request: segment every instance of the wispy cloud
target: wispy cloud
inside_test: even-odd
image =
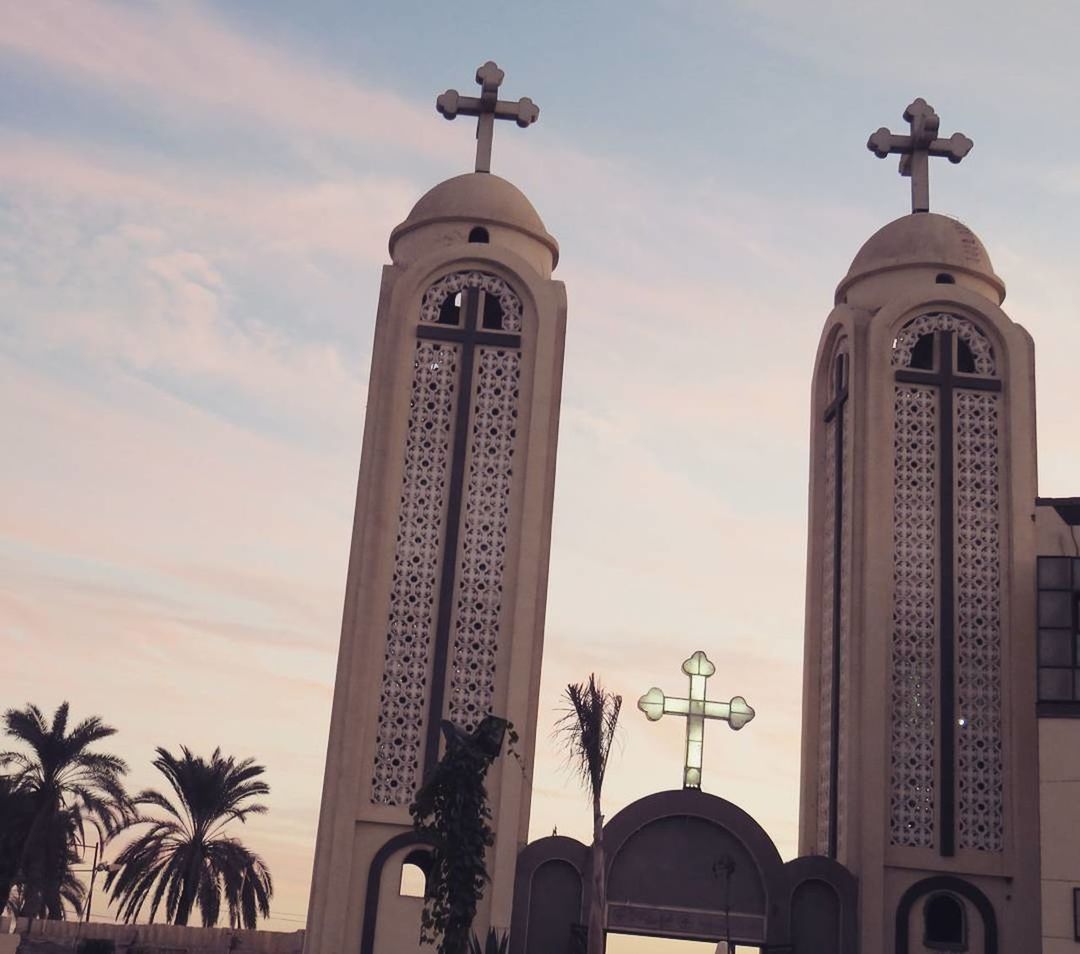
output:
[[[166,107],[192,119],[194,109],[219,111],[232,121],[246,119],[341,139],[402,148],[413,154],[436,155],[441,143],[426,111],[392,93],[357,84],[353,78],[230,29],[196,4],[151,3],[134,6],[88,0],[44,0],[31,4],[17,4],[6,12],[0,47],[68,75],[73,81],[103,86],[122,98],[138,101],[157,112]]]
[[[45,706],[65,698],[120,725],[125,754],[141,766],[135,785],[156,783],[145,766],[152,744],[220,745],[269,764],[274,812],[245,833],[268,850],[284,912],[304,912],[364,410],[366,366],[387,235],[431,180],[468,166],[472,127],[439,122],[430,103],[390,91],[399,83],[305,52],[282,31],[238,30],[206,4],[38,0],[7,9],[0,50],[29,93],[32,109],[9,113],[0,160],[0,440],[0,638],[17,645],[7,682]],[[876,7],[846,2],[779,5],[695,6],[702,43],[731,26],[737,43],[760,43],[784,87],[808,111],[781,117],[771,138],[727,124],[722,97],[705,95],[708,76],[678,92],[710,109],[712,126],[807,175],[770,184],[700,154],[698,125],[621,152],[571,141],[547,115],[539,133],[499,135],[498,168],[523,185],[561,242],[570,311],[533,831],[587,834],[588,812],[547,735],[562,685],[596,670],[626,697],[623,738],[609,781],[609,813],[659,785],[678,785],[683,729],[675,719],[648,724],[632,706],[649,685],[681,689],[680,660],[698,646],[718,660],[715,695],[746,694],[760,715],[743,733],[709,727],[708,788],[752,806],[788,855],[794,851],[805,533],[807,393],[810,364],[835,283],[880,216],[817,178],[836,132],[838,81],[860,111],[867,84],[909,85],[913,75],[984,105],[1001,93],[1049,14],[1032,10],[1003,71],[985,69],[1002,44],[998,5],[933,9],[933,27],[902,25]],[[1067,232],[997,219],[992,254],[1009,283],[1014,314],[1047,340],[1040,357],[1044,481],[1065,493],[1078,464],[1068,400],[1080,334]],[[1064,81],[1071,31],[1049,29],[1045,73],[1020,78],[1023,91]],[[1038,180],[1057,197],[1073,189],[1072,169],[1062,163]],[[785,108],[748,84],[730,94],[772,116]],[[582,57],[574,70],[624,69],[630,84],[648,69]],[[596,109],[587,94],[567,106],[578,129],[588,128]],[[1019,184],[1038,173],[1015,160],[992,167]],[[457,48],[464,25],[442,24],[447,48]],[[993,116],[1027,116],[1014,99]],[[49,95],[60,89],[66,104],[52,116]],[[93,122],[64,122],[74,104]]]

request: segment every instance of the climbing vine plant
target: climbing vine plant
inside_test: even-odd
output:
[[[483,889],[489,877],[485,864],[486,851],[494,842],[485,780],[488,769],[507,741],[508,753],[520,761],[515,748],[518,738],[512,724],[505,719],[488,715],[470,735],[446,720],[441,726],[446,745],[445,753],[417,794],[410,808],[414,829],[433,847],[421,928],[421,942],[437,945],[438,954],[467,954],[471,928]]]

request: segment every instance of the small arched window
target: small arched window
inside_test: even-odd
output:
[[[952,894],[936,894],[927,899],[924,911],[924,945],[933,950],[958,951],[967,951],[966,927],[963,903]]]
[[[476,226],[471,229],[468,238],[469,243],[479,243],[484,244],[489,243],[489,232],[484,226]]]
[[[426,898],[427,883],[431,868],[431,854],[427,851],[418,849],[409,853],[405,858],[402,864],[399,888],[399,896],[415,898]]]
[[[438,324],[463,327],[466,299],[472,289],[480,293],[482,309],[476,324],[484,330],[507,332],[518,334],[522,333],[522,304],[519,297],[505,280],[494,275],[478,271],[451,273],[430,286],[423,296],[421,305],[420,322],[427,324]]]
[[[953,371],[989,377],[998,377],[994,353],[990,340],[976,324],[966,318],[946,313],[926,313],[906,323],[897,333],[892,346],[892,366],[897,369],[928,370],[940,370],[949,362]],[[940,347],[948,343],[946,337],[956,340],[949,354],[938,353]]]
[[[931,332],[918,337],[911,349],[910,363],[908,365],[911,369],[933,371],[940,366],[940,356],[935,353],[935,333]],[[956,349],[955,360],[955,370],[961,373],[974,374],[978,371],[975,354],[968,340],[962,337],[957,337],[955,344]]]
[[[955,284],[955,277],[948,273],[941,273],[936,276],[935,282],[941,284]]]

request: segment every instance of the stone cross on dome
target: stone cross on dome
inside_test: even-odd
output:
[[[894,134],[883,126],[869,137],[867,148],[881,159],[891,154],[901,154],[899,173],[912,179],[912,212],[929,212],[929,156],[944,157],[954,164],[960,162],[973,148],[973,141],[959,132],[946,139],[938,138],[940,119],[931,106],[922,98],[917,98],[904,112],[903,117],[910,125],[910,134],[906,136]]]
[[[529,98],[524,97],[515,102],[498,100],[498,91],[506,74],[492,61],[487,61],[476,71],[476,81],[481,87],[480,97],[462,97],[457,90],[449,89],[438,97],[436,103],[437,111],[447,119],[452,120],[458,115],[478,117],[476,137],[477,144],[475,172],[490,172],[495,119],[513,119],[520,127],[525,128],[538,120],[539,108]]]
[[[728,703],[707,701],[705,687],[707,679],[715,673],[716,668],[703,651],[697,651],[682,663],[682,671],[690,677],[689,698],[669,698],[657,687],[652,688],[638,700],[638,707],[650,721],[656,721],[668,714],[683,716],[687,720],[684,788],[701,788],[704,723],[706,719],[726,720],[734,731],[740,729],[754,718],[755,712],[742,696],[735,696]]]

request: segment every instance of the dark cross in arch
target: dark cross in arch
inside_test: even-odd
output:
[[[936,387],[939,394],[938,408],[939,576],[940,609],[939,670],[939,695],[940,699],[939,742],[941,757],[939,813],[939,851],[942,856],[955,855],[955,709],[954,686],[955,632],[954,488],[955,484],[954,447],[954,392],[959,389],[999,392],[1002,387],[1001,380],[969,373],[957,366],[959,339],[954,331],[940,330],[933,333],[934,370],[898,369],[895,374],[896,382]],[[919,354],[921,338],[912,352],[913,357]]]
[[[460,358],[455,392],[457,396],[450,466],[450,476],[436,625],[433,672],[426,732],[424,775],[428,776],[438,761],[440,730],[443,715],[458,563],[457,557],[463,506],[463,491],[468,450],[469,420],[473,401],[475,356],[478,348],[483,346],[517,350],[521,348],[521,334],[488,329],[487,324],[499,324],[494,319],[501,316],[501,309],[488,308],[488,293],[478,288],[468,287],[461,292],[459,309],[446,308],[454,304],[452,293],[444,304],[438,324],[420,324],[417,330],[418,339],[451,343],[459,346]],[[450,319],[442,324],[442,315]]]
[[[834,455],[834,513],[832,590],[831,685],[829,797],[827,850],[829,858],[836,858],[838,837],[839,758],[840,731],[841,601],[843,596],[842,563],[842,547],[845,530],[843,518],[844,473],[844,408],[849,397],[848,356],[842,353],[835,358],[835,392],[832,400],[825,409],[824,418],[826,425],[831,423],[835,426]]]
[[[973,141],[959,132],[946,139],[938,138],[940,118],[924,99],[918,97],[904,112],[903,117],[910,125],[910,135],[894,135],[887,127],[881,127],[869,137],[867,148],[881,159],[891,154],[901,154],[899,174],[911,178],[912,212],[929,212],[929,156],[946,157],[952,163],[959,163],[973,148]]]
[[[476,71],[476,81],[481,87],[481,95],[477,97],[463,97],[455,89],[449,89],[438,97],[436,103],[437,111],[447,119],[452,120],[458,115],[478,117],[476,137],[477,146],[475,172],[490,172],[492,144],[495,119],[511,119],[524,129],[538,120],[539,108],[526,96],[515,102],[498,100],[498,91],[506,74],[492,61],[487,61]]]

